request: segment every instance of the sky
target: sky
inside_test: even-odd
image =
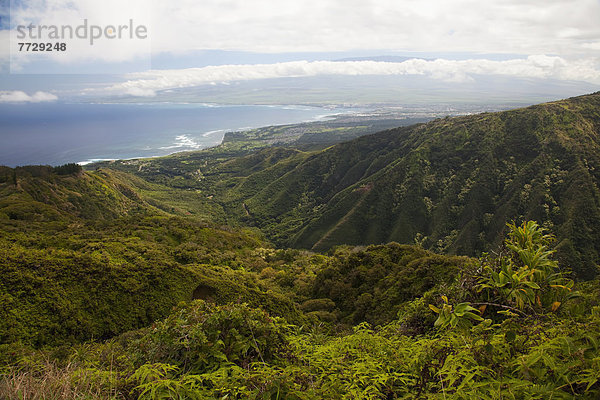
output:
[[[169,91],[253,81],[331,76],[382,76],[423,77],[442,84],[467,84],[486,76],[559,82],[574,82],[597,90],[600,78],[600,0],[400,0],[244,0],[119,1],[115,0],[0,0],[0,102],[37,102],[76,99],[133,97],[142,100],[159,98]],[[50,38],[48,28],[40,40],[18,36],[18,27],[78,27],[85,23],[86,38]],[[18,51],[18,43],[36,41],[65,42],[68,50],[38,53]],[[105,28],[113,35],[120,25],[125,27],[120,38],[107,38]],[[92,40],[91,24],[105,35]],[[131,37],[132,31],[138,26],[145,35]],[[370,56],[397,56],[384,61]]]

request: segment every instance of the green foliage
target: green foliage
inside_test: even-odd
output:
[[[474,286],[480,296],[473,299],[473,305],[468,302],[462,302],[454,306],[449,303],[447,296],[442,296],[443,302],[441,307],[430,304],[430,309],[439,315],[434,325],[439,328],[444,329],[448,327],[464,329],[471,326],[472,322],[484,320],[479,314],[484,312],[488,306],[499,309],[498,313],[511,317],[515,317],[544,312],[557,312],[564,302],[578,296],[571,291],[575,282],[566,278],[563,273],[558,271],[558,263],[550,257],[555,252],[547,247],[555,239],[534,221],[526,221],[520,226],[508,224],[510,230],[505,243],[508,254],[492,259],[487,255],[482,258],[482,268],[473,278],[480,282]],[[478,310],[472,305],[482,306]],[[492,320],[485,320],[488,325]]]
[[[179,373],[179,368],[173,365],[158,363],[153,364],[145,364],[138,368],[132,376],[133,380],[140,384],[133,389],[139,392],[138,399],[143,400],[178,399],[194,400],[196,399],[201,400],[205,398],[202,392],[202,384],[198,385],[194,376],[187,376],[182,379],[173,379]]]
[[[79,164],[73,163],[70,163],[59,166],[51,168],[53,172],[59,175],[63,175],[78,174],[82,172],[82,168]]]
[[[459,270],[473,261],[465,257],[450,257],[437,255],[416,247],[391,243],[386,245],[370,246],[363,248],[340,248],[336,250],[326,266],[318,272],[313,285],[312,298],[317,299],[329,299],[333,301],[340,321],[353,325],[365,321],[374,324],[385,324],[395,319],[402,303],[415,299],[434,287],[444,284],[449,284],[455,280]],[[302,307],[308,310],[311,303],[305,303]]]
[[[317,399],[332,398],[349,399],[420,398],[458,399],[473,398],[492,399],[511,398],[522,399],[571,398],[594,399],[600,395],[600,366],[600,318],[589,312],[577,321],[567,318],[542,319],[531,317],[494,324],[488,321],[460,330],[444,329],[433,335],[405,336],[400,322],[393,322],[376,330],[363,322],[346,335],[331,335],[317,329],[290,326],[282,320],[269,317],[264,311],[243,305],[216,306],[199,301],[174,311],[169,317],[138,333],[101,344],[91,344],[67,353],[70,369],[69,376],[79,377],[91,372],[89,382],[96,380],[97,397],[116,391],[116,398],[158,399],[163,398],[198,399],[210,398],[261,399]],[[35,372],[42,379],[50,379],[48,374],[61,361],[41,362],[49,353],[24,349],[7,364],[8,371],[0,379],[0,393],[7,388],[5,379],[14,384],[21,371]]]
[[[284,324],[279,320],[258,309],[252,309],[245,305],[234,305],[218,306],[198,300],[174,312],[165,320],[154,324],[146,335],[137,341],[135,345],[137,359],[176,365],[186,372],[199,373],[212,372],[222,365],[235,364],[241,367],[245,367],[254,362],[269,362],[285,351],[286,341],[283,335]]]
[[[563,302],[577,295],[572,292],[573,281],[565,277],[565,273],[559,271],[558,262],[551,258],[554,251],[549,249],[549,245],[554,239],[551,235],[545,234],[544,230],[535,221],[526,221],[521,226],[517,226],[513,223],[508,225],[510,231],[505,242],[508,254],[492,260],[488,257],[483,259],[484,272],[480,278],[479,291],[484,291],[486,300],[512,307],[518,310],[533,313],[545,310],[557,311]]]
[[[100,338],[108,338],[125,331],[142,327],[167,314],[175,304],[206,293],[209,300],[221,304],[240,301],[263,307],[275,315],[284,315],[291,321],[300,322],[302,317],[293,303],[282,295],[261,284],[254,275],[240,271],[236,275],[228,265],[237,268],[246,261],[252,262],[249,247],[242,247],[228,255],[220,250],[225,247],[231,249],[235,243],[250,247],[253,244],[234,234],[206,228],[200,229],[193,224],[187,226],[180,221],[166,219],[149,221],[136,221],[137,226],[132,225],[132,220],[115,222],[100,235],[95,230],[81,229],[82,239],[69,235],[68,239],[59,234],[52,238],[41,236],[43,249],[0,241],[0,275],[0,296],[3,306],[0,310],[0,343],[21,341],[38,346]],[[183,265],[177,262],[178,255],[170,249],[171,224],[176,225],[179,235],[183,232],[203,250],[206,264]],[[153,235],[153,239],[132,238],[126,232],[132,228],[142,237]],[[207,234],[210,240],[204,244],[202,237]],[[213,240],[220,243],[212,246]],[[160,240],[162,234],[166,243]]]
[[[430,309],[439,315],[434,324],[437,328],[444,329],[448,327],[448,326],[452,328],[462,328],[462,329],[470,327],[473,321],[483,321],[484,319],[479,315],[479,311],[468,303],[464,302],[460,303],[455,306],[448,304],[448,299],[446,296],[442,296],[444,303],[441,308],[439,308],[433,305],[429,305]]]

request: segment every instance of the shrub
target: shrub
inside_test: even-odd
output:
[[[154,324],[146,335],[135,342],[135,352],[139,363],[164,363],[178,366],[185,372],[201,373],[213,371],[226,364],[232,363],[245,368],[253,362],[268,362],[285,354],[287,343],[284,334],[286,324],[282,319],[270,316],[260,309],[251,308],[244,304],[218,306],[201,300],[196,300],[188,305],[181,307],[164,320]]]

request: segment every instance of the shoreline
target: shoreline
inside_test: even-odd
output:
[[[0,164],[12,167],[27,165],[48,165],[55,166],[70,163],[85,165],[100,161],[161,157],[184,151],[202,150],[220,145],[226,132],[237,132],[264,127],[323,121],[332,115],[358,111],[349,109],[332,109],[320,107],[287,105],[272,106],[248,104],[243,105],[169,104],[145,103],[141,104],[69,103],[36,104],[32,110],[25,114],[25,109],[14,105],[0,106],[0,116],[5,118],[7,133],[5,138],[7,145],[0,153]]]

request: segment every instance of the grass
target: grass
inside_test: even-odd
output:
[[[109,400],[125,398],[122,392],[116,387],[112,387],[109,378],[104,385],[98,385],[98,375],[96,370],[85,369],[80,366],[70,362],[65,366],[61,366],[54,362],[46,360],[39,366],[39,371],[13,369],[0,376],[0,398],[7,400],[41,400],[92,399]]]

